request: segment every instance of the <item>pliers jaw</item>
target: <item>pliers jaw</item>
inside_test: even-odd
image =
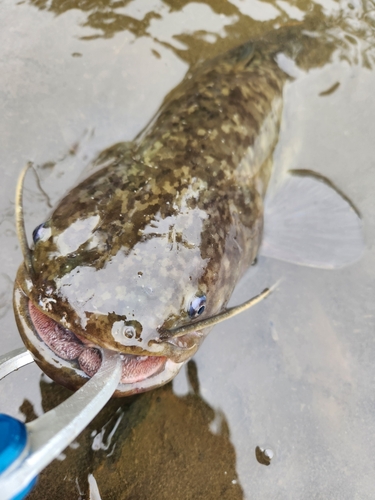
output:
[[[102,365],[96,374],[82,387],[64,402],[35,420],[27,424],[7,415],[0,414],[0,489],[3,500],[20,500],[26,496],[35,483],[37,475],[73,441],[99,412],[114,393],[120,381],[122,369],[122,362],[119,354],[103,349],[102,354]],[[0,357],[0,379],[34,361],[31,355],[24,347],[10,352]]]

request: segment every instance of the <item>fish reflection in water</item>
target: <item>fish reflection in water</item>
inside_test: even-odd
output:
[[[230,439],[228,424],[223,414],[209,406],[201,396],[195,363],[191,360],[187,366],[189,393],[183,396],[174,395],[171,384],[145,394],[124,399],[112,400],[78,438],[77,442],[64,452],[65,460],[53,462],[40,476],[38,484],[29,496],[29,500],[39,500],[49,498],[68,499],[89,498],[96,485],[103,500],[177,498],[181,500],[190,498],[239,500],[244,497],[236,471],[235,451]],[[71,395],[68,390],[42,379],[40,384],[43,410],[47,411]],[[35,418],[31,403],[25,402],[21,409],[29,420]]]

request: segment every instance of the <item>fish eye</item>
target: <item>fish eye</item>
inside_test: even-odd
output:
[[[48,232],[48,237],[50,233],[50,230],[46,227],[46,223],[42,223],[35,228],[32,234],[32,236],[34,244],[43,239],[46,239]]]
[[[195,318],[202,314],[204,312],[206,305],[206,296],[202,295],[203,296],[198,296],[194,297],[190,303],[188,311],[190,318]]]

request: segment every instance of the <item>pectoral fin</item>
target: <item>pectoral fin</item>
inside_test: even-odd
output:
[[[364,251],[363,225],[359,213],[349,200],[325,178],[309,171],[300,170],[291,172],[278,190],[265,201],[264,230],[263,242],[259,253],[265,256],[301,265],[330,269],[340,268],[355,262],[360,259]]]

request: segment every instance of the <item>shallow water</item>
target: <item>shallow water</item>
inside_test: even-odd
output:
[[[111,402],[60,460],[48,467],[30,498],[170,499],[310,498],[373,499],[375,414],[374,319],[372,310],[375,276],[374,242],[375,234],[373,188],[375,184],[373,145],[375,134],[374,64],[375,12],[374,4],[338,4],[332,0],[289,3],[283,0],[266,3],[255,0],[190,2],[172,1],[72,2],[53,1],[3,2],[0,20],[0,163],[3,172],[0,201],[2,254],[0,276],[1,354],[21,345],[11,310],[12,284],[21,256],[15,233],[13,200],[17,176],[25,161],[34,160],[48,201],[30,174],[25,195],[28,230],[45,219],[49,207],[74,183],[85,164],[105,147],[119,141],[130,140],[148,123],[166,94],[183,78],[188,66],[283,25],[316,20],[329,22],[330,45],[315,51],[291,70],[296,78],[286,86],[282,129],[275,155],[275,172],[296,168],[310,169],[326,176],[351,199],[363,217],[367,251],[359,262],[342,270],[324,271],[260,258],[238,285],[231,303],[239,303],[282,278],[280,287],[267,301],[227,323],[215,327],[195,357],[199,387],[193,363],[169,386],[131,399]],[[1,383],[0,410],[28,420],[60,402],[69,392],[41,378],[40,371],[34,366],[22,369]],[[274,455],[269,467],[256,460],[256,447],[271,449]]]

